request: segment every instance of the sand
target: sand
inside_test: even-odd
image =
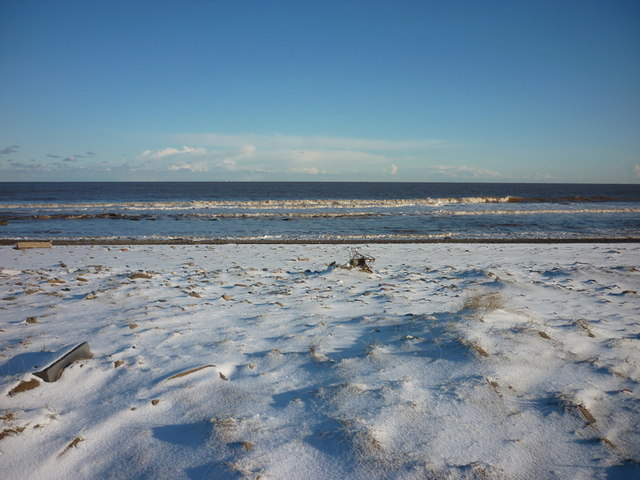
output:
[[[164,479],[236,478],[315,479],[595,479],[638,478],[640,474],[640,246],[636,244],[459,244],[366,244],[355,247],[363,254],[375,258],[370,272],[341,268],[353,255],[348,245],[89,245],[20,250],[0,246],[0,472],[5,479],[84,479],[143,478]],[[86,340],[94,357],[70,364],[56,382],[40,382],[32,375]]]

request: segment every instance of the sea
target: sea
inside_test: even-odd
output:
[[[11,183],[0,182],[0,240],[48,239],[53,240],[92,240],[169,242],[182,241],[225,241],[367,242],[475,240],[604,240],[619,239],[640,241],[640,185],[520,183],[405,183],[341,182],[29,182]]]

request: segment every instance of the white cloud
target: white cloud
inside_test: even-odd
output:
[[[248,174],[253,178],[287,178],[292,175],[307,175],[311,176],[324,175],[343,179],[348,177],[373,179],[384,174],[397,176],[401,164],[403,171],[426,155],[428,150],[448,147],[446,142],[438,140],[398,140],[312,136],[272,135],[247,134],[243,135],[225,135],[214,133],[173,135],[171,141],[185,145],[181,148],[171,147],[155,150],[146,150],[139,154],[128,168],[168,175],[172,172],[195,173],[208,172],[218,178],[246,178]]]
[[[172,171],[176,171],[185,170],[195,173],[209,172],[209,165],[205,162],[200,162],[198,163],[194,163],[176,164],[168,166],[168,170]]]
[[[165,171],[189,171],[193,173],[200,173],[207,172],[223,174],[253,174],[278,173],[265,168],[265,164],[270,162],[264,158],[253,159],[257,150],[255,146],[251,145],[244,145],[235,151],[219,152],[209,152],[205,155],[201,156],[202,160],[197,162],[173,163],[165,167]]]
[[[336,167],[343,168],[347,166],[352,167],[355,165],[376,165],[388,163],[389,159],[386,156],[359,151],[341,150],[293,150],[295,151],[280,152],[281,155],[294,163],[300,163],[305,164],[312,163],[316,164],[321,163]]]
[[[186,154],[191,154],[202,155],[207,153],[206,148],[196,147],[198,148],[190,147],[185,145],[179,150],[175,148],[169,147],[162,150],[154,151],[150,150],[146,150],[142,152],[139,156],[139,158],[150,159],[162,159],[166,157],[177,155]]]
[[[243,145],[240,149],[240,151],[227,156],[224,158],[219,166],[227,169],[233,171],[239,171],[238,162],[249,159],[253,157],[256,151],[256,147],[253,145]]]
[[[552,175],[545,173],[533,173],[533,174],[526,178],[525,179],[525,180],[536,181],[548,181],[553,180],[553,179]]]
[[[319,150],[337,149],[342,150],[389,151],[400,150],[421,150],[447,147],[447,142],[436,139],[406,140],[368,139],[319,136],[261,135],[257,134],[235,135],[227,135],[212,133],[203,133],[201,134],[185,134],[175,135],[175,138],[188,143],[211,146],[237,148],[250,144],[260,149],[275,150],[292,150],[296,149]]]
[[[232,174],[264,172],[273,175],[339,175],[354,175],[373,178],[383,172],[393,175],[398,175],[400,162],[407,161],[415,162],[415,159],[423,156],[425,151],[449,147],[445,141],[432,139],[400,140],[313,136],[202,133],[174,135],[173,140],[189,145],[199,145],[205,151],[210,167],[209,171]],[[161,158],[179,153],[186,153],[186,148],[194,149],[194,147],[184,147],[179,151],[174,148],[157,151],[145,151],[138,159]],[[174,162],[174,168],[180,162]]]
[[[640,164],[636,164],[634,167],[634,171],[636,176],[639,178],[640,178]]]
[[[437,165],[430,168],[434,169],[436,174],[443,175],[451,178],[462,179],[471,179],[486,178],[490,179],[503,178],[502,174],[496,171],[463,165],[459,166],[443,165]]]
[[[291,171],[293,173],[301,174],[314,175],[318,175],[322,173],[327,173],[321,171],[316,167],[308,167],[306,168],[292,168]]]

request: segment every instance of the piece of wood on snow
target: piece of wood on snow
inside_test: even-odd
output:
[[[72,349],[43,370],[42,370],[33,374],[47,382],[54,382],[58,380],[66,367],[77,360],[93,358],[88,342],[83,342]]]
[[[44,248],[52,248],[52,242],[48,241],[26,241],[22,242],[17,242],[16,246],[15,248],[19,250],[25,249]]]

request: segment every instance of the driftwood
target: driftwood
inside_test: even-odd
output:
[[[210,364],[209,365],[205,365],[177,373],[177,374],[173,375],[166,379],[166,381],[171,380],[185,376],[199,371],[207,368],[216,367],[216,365]]]
[[[372,273],[372,265],[376,259],[368,255],[362,254],[355,250],[352,250],[350,259],[347,268],[351,269],[353,268],[357,268],[367,273]]]
[[[52,242],[48,241],[26,241],[24,242],[17,242],[15,249],[21,250],[23,249],[46,248],[52,248]]]
[[[78,360],[92,358],[93,356],[90,350],[88,342],[83,342],[75,347],[43,370],[42,370],[33,374],[46,382],[54,382],[58,380],[67,366]]]

